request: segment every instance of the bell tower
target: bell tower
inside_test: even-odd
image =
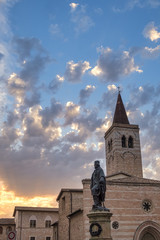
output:
[[[138,125],[136,125],[130,124],[123,103],[120,92],[119,91],[118,95],[115,111],[112,125],[105,134],[104,138],[105,138],[106,159],[107,175],[108,176],[109,175],[121,173],[129,174],[130,175],[139,177],[143,177],[142,166],[141,151],[140,146],[139,129]]]

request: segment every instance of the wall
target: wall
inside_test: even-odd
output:
[[[52,240],[53,238],[53,228],[45,228],[45,220],[47,216],[50,216],[52,221],[52,223],[58,220],[58,213],[56,212],[44,212],[38,211],[40,212],[32,211],[18,211],[18,215],[16,212],[16,218],[15,218],[18,224],[16,227],[17,231],[17,240],[29,240],[31,236],[32,237],[36,237],[36,240],[43,240],[47,238],[45,237],[51,237]],[[34,215],[37,219],[36,224],[36,228],[30,228],[30,217]],[[17,217],[18,216],[18,219]]]
[[[15,230],[15,226],[10,224],[8,225],[4,225],[0,224],[0,225],[3,229],[2,235],[1,233],[0,236],[0,240],[6,240],[8,235],[7,236],[8,231],[7,233],[7,228],[10,226],[12,229],[13,232]]]
[[[69,240],[69,221],[67,217],[68,215],[77,210],[81,208],[82,208],[83,200],[83,196],[82,192],[74,191],[76,192],[68,191],[64,191],[61,196],[59,200],[59,217],[58,232],[59,240]],[[64,198],[65,200],[65,208],[64,205]]]
[[[72,216],[70,220],[70,240],[83,240],[83,213],[81,212],[79,213],[78,213]]]
[[[111,128],[106,132],[105,137],[106,160],[107,172],[107,176],[110,175],[120,172],[122,172],[139,177],[142,177],[143,173],[142,172],[142,167],[141,152],[140,147],[139,130],[138,125],[117,124],[113,124]],[[133,148],[129,148],[128,145],[128,138],[131,136],[133,139]],[[122,136],[126,136],[126,147],[122,147]],[[112,139],[112,147],[110,151],[109,152],[108,144]]]
[[[112,235],[113,240],[132,240],[138,226],[142,223],[146,221],[153,221],[160,224],[160,204],[159,206],[160,198],[160,182],[156,184],[156,183],[150,184],[152,183],[143,183],[143,179],[141,184],[135,182],[129,183],[120,183],[112,181],[108,182],[107,186],[106,199],[105,206],[110,209],[113,214],[111,219],[112,223],[117,220],[119,224],[119,229],[111,229]],[[84,235],[84,240],[89,240],[89,234],[88,230],[89,228],[89,224],[87,216],[87,213],[91,210],[93,202],[89,187],[91,181],[86,179],[87,180],[83,180],[84,191],[83,208]],[[142,208],[142,202],[144,199],[148,199],[152,201],[153,206],[151,212],[145,212]]]

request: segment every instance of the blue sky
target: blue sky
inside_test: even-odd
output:
[[[159,135],[160,115],[159,109],[160,101],[160,16],[160,0],[85,0],[74,1],[64,0],[33,0],[0,0],[0,77],[1,81],[0,92],[1,133],[0,138],[0,180],[2,185],[0,193],[2,198],[3,192],[10,195],[15,204],[28,205],[42,205],[42,203],[51,203],[62,187],[82,187],[81,180],[90,177],[93,167],[94,160],[99,159],[105,169],[104,132],[111,126],[118,90],[119,85],[130,123],[140,125],[141,143],[144,172],[144,176],[160,179]],[[0,216],[5,216],[12,210],[8,209],[5,213],[1,208]]]

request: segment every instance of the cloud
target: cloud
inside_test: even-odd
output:
[[[156,91],[154,87],[153,86],[145,85],[144,86],[140,86],[133,89],[132,88],[132,93],[130,95],[130,99],[128,104],[127,105],[127,109],[133,110],[134,108],[134,110],[147,104],[152,101],[155,95],[156,95]]]
[[[129,0],[128,2],[127,0],[123,7],[115,7],[114,5],[113,10],[115,12],[123,12],[130,11],[137,7],[138,8],[147,8],[145,7],[154,8],[158,8],[160,5],[160,1],[158,0],[144,0],[146,1],[142,0]]]
[[[84,62],[80,61],[77,63],[72,62],[74,61],[69,61],[66,66],[65,77],[69,82],[76,83],[80,82],[82,77],[85,73],[85,72],[91,68],[89,62],[85,61]]]
[[[67,102],[65,110],[65,116],[64,114],[65,121],[65,125],[68,125],[73,123],[80,113],[80,106],[75,104],[72,102]]]
[[[86,104],[86,103],[88,99],[95,89],[95,86],[89,85],[87,85],[86,88],[81,90],[79,96],[80,99],[79,104],[82,105]]]
[[[55,78],[49,83],[49,90],[53,91],[52,92],[52,93],[56,93],[57,91],[60,87],[64,80],[64,77],[57,74]]]
[[[105,82],[110,82],[108,81],[114,82],[118,81],[120,77],[129,75],[130,74],[134,72],[136,72],[141,73],[142,71],[137,64],[136,66],[133,58],[128,51],[119,52],[115,52],[111,49],[109,48],[103,49],[105,48],[101,48],[100,51],[100,55],[96,66],[91,70],[91,74],[101,79]]]
[[[49,126],[50,123],[54,124],[54,120],[62,113],[62,109],[63,109],[62,105],[53,98],[51,100],[51,104],[50,108],[48,107],[47,106],[44,110],[40,110],[40,114],[42,117],[42,123],[43,127],[45,127]]]
[[[74,24],[75,26],[75,30],[77,34],[78,34],[88,31],[93,25],[94,27],[94,24],[92,20],[86,13],[86,6],[82,5],[80,5],[79,8],[75,7],[73,11],[73,7],[71,13],[71,20]]]
[[[31,96],[26,96],[24,100],[24,104],[28,107],[33,107],[31,106],[36,105],[40,103],[40,100],[41,96],[39,92],[38,93],[36,89],[29,95]]]
[[[63,34],[59,25],[60,24],[55,23],[57,24],[51,24],[49,28],[50,33],[54,36],[62,38],[63,36]]]
[[[96,8],[95,11],[95,13],[99,14],[97,15],[102,15],[103,13],[103,12],[102,8]]]
[[[159,38],[160,40],[160,32],[157,31],[157,29],[159,28],[155,27],[154,22],[151,22],[147,24],[143,31],[143,34],[145,38],[149,38],[151,41],[158,41]]]
[[[154,48],[144,47],[141,52],[142,52],[142,56],[146,58],[155,58],[159,57],[160,53],[160,45],[159,45]]]
[[[20,38],[14,37],[13,40],[13,44],[15,48],[15,50],[17,53],[20,61],[22,62],[32,56],[32,52],[35,51],[38,53],[42,53],[45,52],[41,44],[39,39],[32,37],[30,38],[26,37]]]
[[[69,5],[71,8],[71,12],[74,12],[78,6],[80,4],[76,3],[70,3]]]
[[[21,79],[27,83],[29,88],[33,88],[33,86],[37,81],[39,78],[40,74],[47,64],[51,62],[52,61],[47,53],[42,46],[39,40],[35,38],[14,38],[13,41],[13,45],[16,53],[20,62],[20,66],[21,68],[19,74],[18,74]]]
[[[28,88],[28,84],[22,79],[19,77],[18,77],[16,73],[12,73],[9,78],[8,81],[8,89],[10,94],[16,97],[17,102],[22,103],[24,98],[25,92],[26,92]]]
[[[115,107],[118,90],[117,87],[113,84],[114,85],[109,85],[107,86],[108,90],[107,92],[103,93],[102,98],[99,102],[98,104],[100,108],[103,108],[107,110],[107,109],[111,111],[113,112],[111,113],[114,113],[114,109]]]

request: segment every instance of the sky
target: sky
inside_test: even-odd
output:
[[[139,125],[144,175],[147,178],[160,179],[160,86],[160,0],[79,0],[75,1],[65,0],[0,0],[0,199],[1,203],[0,210],[0,217],[12,217],[14,206],[38,206],[57,207],[56,197],[62,188],[82,188],[82,179],[90,177],[93,170],[93,162],[99,158],[102,167],[106,169],[104,138],[105,131],[111,126],[119,87],[130,123]]]

